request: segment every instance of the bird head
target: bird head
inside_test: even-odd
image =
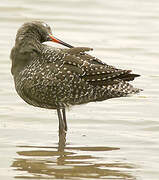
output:
[[[54,37],[52,33],[52,31],[49,25],[48,26],[45,22],[39,21],[31,21],[33,22],[28,22],[23,24],[21,28],[19,29],[17,33],[16,40],[17,41],[21,40],[25,35],[25,37],[31,35],[35,38],[42,43],[44,42],[51,41],[57,43],[58,43],[67,47],[71,48],[74,47],[62,41],[57,38]]]

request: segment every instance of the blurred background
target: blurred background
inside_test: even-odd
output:
[[[16,178],[21,179],[106,179],[156,180],[159,179],[159,110],[159,18],[159,1],[155,0],[128,0],[109,1],[103,0],[6,0],[0,2],[0,113],[0,178],[7,180]],[[94,51],[90,53],[108,64],[125,69],[131,69],[136,73],[142,75],[131,84],[144,90],[144,91],[137,95],[130,97],[109,100],[98,103],[90,103],[86,105],[73,107],[67,113],[68,124],[67,143],[63,153],[58,151],[58,124],[57,115],[54,110],[47,110],[33,107],[26,104],[15,92],[13,80],[10,70],[11,66],[10,55],[11,48],[13,47],[17,29],[24,23],[33,20],[43,20],[52,27],[53,33],[56,37],[74,46],[92,47]],[[60,45],[47,43],[50,45],[61,47]]]

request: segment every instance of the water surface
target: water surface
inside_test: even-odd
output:
[[[57,0],[37,1],[15,0],[13,1],[8,0],[0,2],[0,44],[1,48],[0,55],[0,142],[0,179],[8,180],[14,179],[94,179],[151,180],[159,180],[159,110],[159,20],[159,2],[155,0],[148,1],[148,0],[141,1],[135,0],[128,1],[124,0],[112,1],[98,0]],[[136,73],[141,74],[141,77],[136,79],[132,84],[145,90],[140,94],[130,97],[109,100],[98,103],[90,103],[86,105],[73,107],[67,114],[69,130],[67,134],[66,144],[65,146],[58,142],[58,124],[56,111],[50,110],[46,110],[29,106],[20,99],[15,91],[12,77],[10,71],[11,64],[9,57],[10,51],[14,43],[15,35],[18,28],[25,22],[36,19],[45,20],[52,28],[55,36],[75,46],[83,46],[95,48],[91,54],[98,57],[107,63],[120,68],[131,69]]]

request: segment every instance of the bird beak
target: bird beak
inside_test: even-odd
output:
[[[49,36],[50,40],[56,43],[58,43],[70,48],[72,48],[74,47],[56,38],[51,34],[49,34]]]

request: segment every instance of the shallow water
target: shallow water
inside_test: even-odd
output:
[[[0,55],[0,157],[0,179],[10,180],[15,178],[20,179],[107,179],[116,180],[114,179],[136,180],[159,180],[159,60],[159,1],[155,0],[148,1],[148,0],[141,1],[135,0],[128,1],[124,0],[112,1],[98,0],[66,0],[29,1],[23,0],[7,0],[0,3],[0,44],[1,48]],[[91,54],[98,57],[109,64],[122,68],[131,69],[135,72],[141,74],[141,77],[136,79],[132,84],[145,90],[140,94],[130,97],[109,100],[98,103],[91,103],[86,105],[73,107],[67,114],[69,130],[67,134],[66,145],[58,141],[58,126],[57,115],[55,111],[41,109],[29,106],[18,97],[15,91],[12,77],[10,71],[10,65],[9,55],[14,42],[16,31],[23,22],[29,21],[35,19],[40,19],[46,21],[53,29],[55,36],[75,46],[84,46],[93,47],[94,51]]]

